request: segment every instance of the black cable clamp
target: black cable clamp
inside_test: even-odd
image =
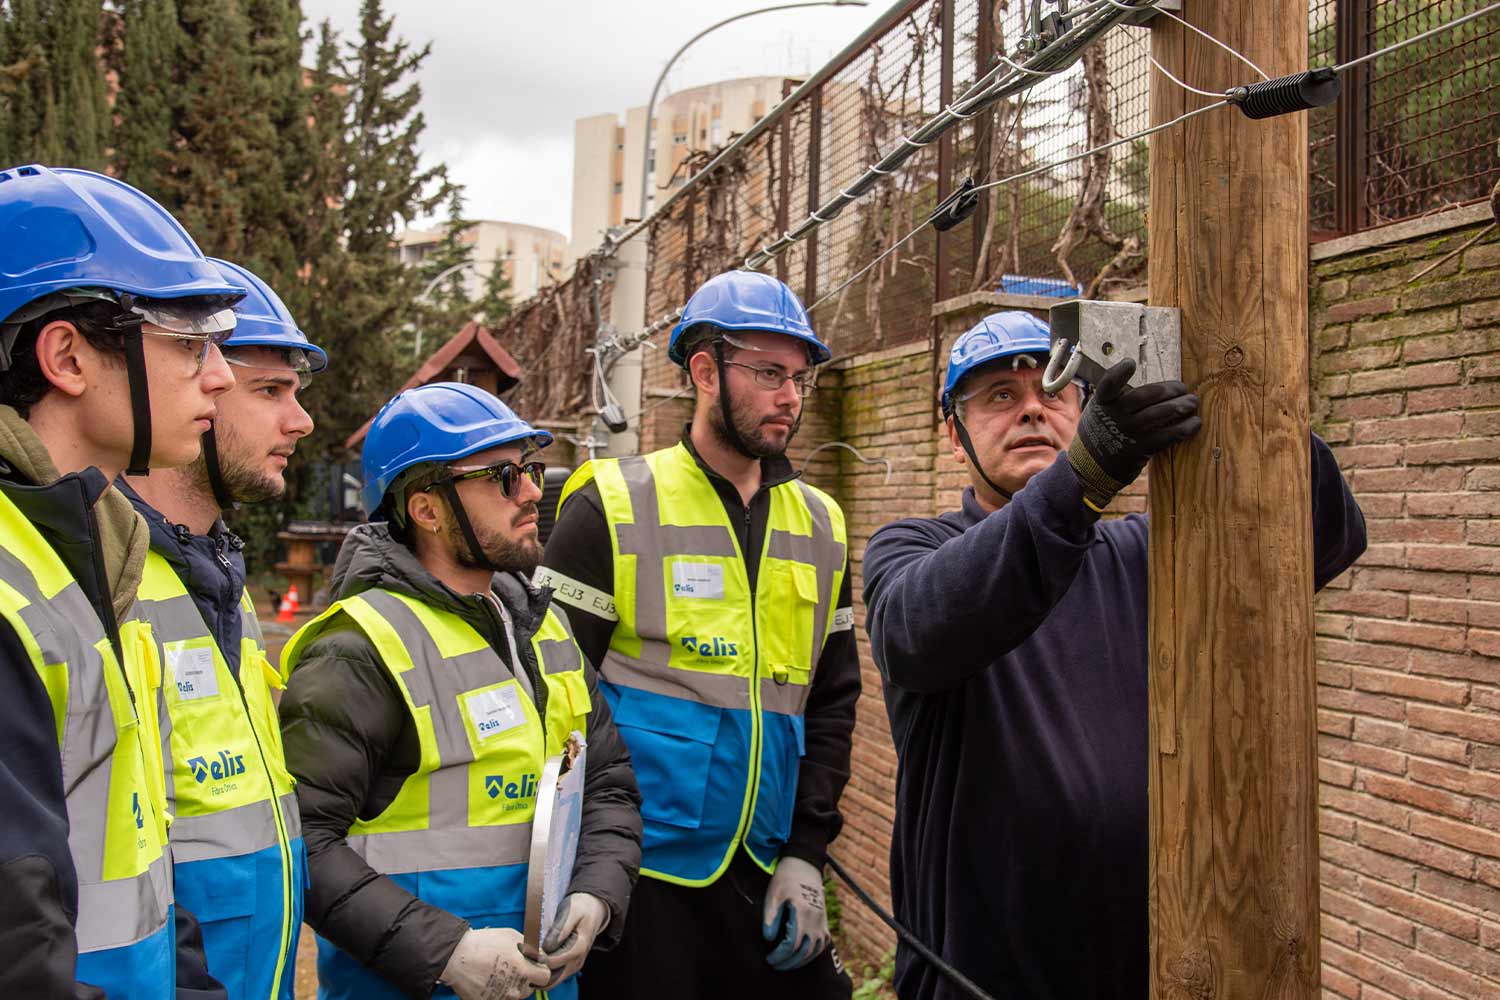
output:
[[[938,231],[945,232],[955,227],[970,217],[979,205],[979,194],[976,183],[971,176],[966,176],[960,186],[941,201],[930,216],[928,222]]]
[[[1263,119],[1333,104],[1340,96],[1341,84],[1335,69],[1325,67],[1298,73],[1250,85],[1233,88],[1226,95],[1227,99],[1236,105],[1249,119]]]

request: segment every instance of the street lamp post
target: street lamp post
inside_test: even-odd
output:
[[[463,261],[444,270],[432,278],[416,297],[414,301],[424,301],[441,282],[450,276],[462,270],[487,264],[494,264],[499,265],[512,256],[508,251],[499,257],[482,260],[471,260]],[[416,332],[414,348],[414,357],[421,358],[422,330],[419,325]]]
[[[649,192],[652,144],[654,133],[652,121],[659,92],[667,74],[678,59],[689,47],[710,33],[733,22],[759,14],[792,9],[825,6],[845,7],[867,7],[867,0],[814,0],[814,2],[803,2],[771,6],[740,13],[720,21],[697,33],[679,48],[666,63],[654,84],[646,111],[639,207],[642,219],[647,215],[647,196]]]

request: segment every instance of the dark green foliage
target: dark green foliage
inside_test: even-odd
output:
[[[503,261],[495,261],[485,282],[483,294],[475,306],[475,312],[484,326],[494,329],[501,325],[513,309],[512,288]]]
[[[99,0],[17,0],[0,6],[0,159],[6,167],[27,161],[103,169],[111,131],[103,68],[96,52],[105,41],[103,12]]]
[[[424,350],[430,350],[444,343],[475,317],[477,304],[467,288],[475,269],[472,224],[464,216],[462,189],[455,186],[451,189],[446,207],[447,221],[443,230],[443,238],[423,260],[419,272],[424,283],[423,310],[418,322],[423,332]]]
[[[113,55],[121,86],[116,102],[116,113],[121,124],[115,134],[114,167],[119,176],[160,200],[165,196],[160,179],[167,166],[173,140],[177,61],[182,42],[175,0],[125,0],[120,5],[123,32],[121,48]]]
[[[349,458],[342,445],[404,379],[411,364],[395,347],[423,319],[443,325],[474,312],[474,303],[458,300],[456,284],[444,288],[431,310],[415,300],[427,278],[401,265],[392,250],[396,232],[444,203],[461,215],[461,198],[441,167],[422,168],[418,149],[424,126],[415,74],[430,51],[403,42],[379,0],[364,0],[358,36],[346,43],[324,24],[316,38],[316,65],[303,68],[303,15],[299,0],[11,0],[0,4],[0,166],[36,161],[112,171],[158,199],[181,220],[207,253],[245,264],[278,291],[309,336],[330,354],[332,368],[303,394],[318,429],[299,447],[284,501],[235,512],[230,519],[246,540],[253,570],[264,571],[274,561],[275,533],[292,516],[317,516],[326,505],[323,463]]]

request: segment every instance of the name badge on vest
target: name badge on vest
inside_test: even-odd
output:
[[[506,684],[499,687],[470,693],[463,696],[476,741],[482,741],[525,724],[526,718],[515,684]]]
[[[217,696],[219,691],[212,650],[202,647],[170,649],[167,654],[179,701],[188,701]]]
[[[673,595],[681,598],[724,599],[724,568],[721,564],[677,561],[672,564],[673,588]]]

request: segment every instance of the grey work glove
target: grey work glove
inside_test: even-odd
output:
[[[1134,481],[1145,467],[1150,456],[1189,438],[1200,429],[1199,400],[1181,381],[1163,381],[1132,388],[1127,384],[1136,367],[1134,360],[1126,358],[1113,366],[1102,376],[1089,397],[1067,456],[1083,487],[1085,503],[1096,512],[1104,510],[1114,495]]]
[[[763,937],[768,942],[778,942],[765,959],[778,972],[792,971],[809,963],[828,946],[830,939],[824,900],[823,879],[820,870],[808,862],[794,857],[782,856],[768,886],[763,911]]]
[[[521,951],[522,933],[512,928],[470,929],[459,942],[442,973],[440,981],[452,988],[461,1000],[523,1000],[547,985],[551,972],[548,966],[530,961]]]
[[[596,937],[605,927],[609,919],[609,908],[603,901],[587,893],[577,892],[570,894],[563,900],[550,931],[542,944],[545,961],[552,971],[551,978],[546,985],[549,989],[580,971]]]

